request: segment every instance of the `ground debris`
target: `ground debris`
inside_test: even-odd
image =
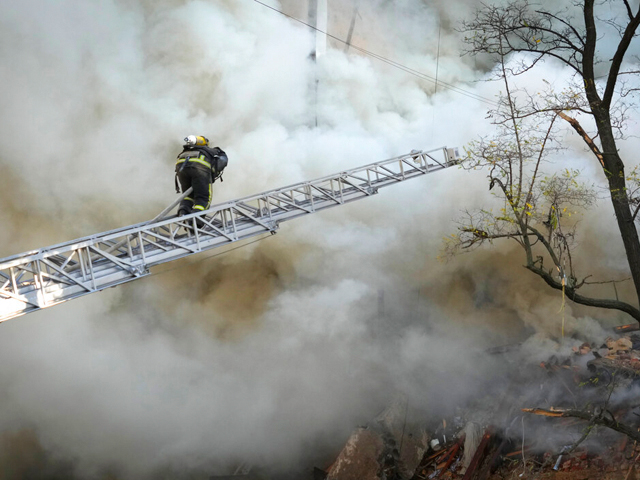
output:
[[[577,343],[569,355],[554,354],[543,362],[520,366],[522,371],[526,369],[532,374],[518,379],[520,383],[513,388],[500,385],[487,401],[477,399],[475,404],[458,406],[455,417],[440,419],[429,418],[411,425],[412,435],[407,435],[406,410],[408,401],[401,396],[367,427],[355,431],[328,472],[327,480],[424,480],[441,479],[460,480],[537,479],[570,480],[640,480],[640,336],[635,334],[606,339],[598,343]],[[511,355],[518,347],[501,347],[487,353],[493,355]]]
[[[360,480],[391,479],[403,480],[411,478],[428,447],[430,439],[425,430],[412,424],[408,425],[406,420],[408,404],[405,395],[398,395],[392,404],[378,415],[368,426],[359,428],[354,431],[336,460],[327,471],[327,480]]]
[[[335,462],[328,471],[327,480],[375,480],[380,478],[379,475],[380,467],[379,460],[382,455],[384,444],[381,436],[372,430],[365,428],[359,428],[354,431],[341,452]]]

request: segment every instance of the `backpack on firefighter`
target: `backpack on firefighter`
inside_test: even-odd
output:
[[[183,151],[178,155],[176,165],[176,175],[175,179],[176,193],[180,193],[178,178],[178,173],[187,167],[206,168],[210,173],[210,183],[214,183],[218,179],[223,182],[222,174],[228,163],[228,158],[225,152],[218,147],[209,147],[209,141],[206,137],[190,135],[184,139],[185,143],[183,147]]]
[[[222,183],[223,180],[222,175],[224,170],[228,164],[228,158],[226,154],[223,150],[218,147],[213,147],[213,155],[214,159],[211,166],[212,172],[212,179],[211,183],[213,183],[219,178]]]

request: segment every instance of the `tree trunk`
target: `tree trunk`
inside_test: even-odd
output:
[[[603,140],[605,163],[607,170],[605,173],[608,177],[609,187],[611,194],[611,199],[619,229],[623,242],[630,270],[635,286],[637,298],[640,302],[640,241],[631,210],[626,188],[626,183],[623,164],[616,150],[612,152],[604,144],[604,138]]]
[[[615,214],[635,288],[637,302],[640,303],[640,241],[629,202],[623,161],[619,155],[608,111],[603,108],[601,102],[593,102],[592,109],[596,122],[601,144],[604,164],[603,169],[608,181],[612,204]]]
[[[636,302],[640,305],[640,242],[630,206],[626,186],[626,181],[623,162],[619,155],[612,127],[610,115],[610,97],[605,97],[606,102],[600,98],[595,81],[594,63],[597,38],[594,11],[594,0],[584,0],[585,40],[583,54],[583,76],[586,95],[596,123],[601,145],[603,169],[608,181],[612,203],[636,291]],[[617,53],[610,68],[610,72],[618,71],[627,47],[631,38],[623,38],[619,47],[624,46],[620,55]],[[636,30],[638,19],[633,19],[631,34]],[[615,86],[615,81],[610,85],[608,80],[607,88]]]

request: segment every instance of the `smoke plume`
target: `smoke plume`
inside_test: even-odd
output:
[[[353,426],[367,422],[400,391],[407,395],[417,417],[425,418],[480,393],[502,370],[482,353],[487,346],[526,341],[532,355],[546,355],[559,334],[561,297],[524,272],[519,252],[504,243],[442,263],[437,260],[442,238],[453,231],[459,211],[487,201],[484,173],[450,169],[391,188],[367,200],[285,224],[276,236],[220,256],[204,255],[158,268],[152,277],[4,323],[0,335],[0,443],[0,478],[72,478],[95,479],[204,478],[244,462],[286,469],[308,464],[318,452],[339,448]],[[255,2],[230,0],[110,0],[101,2],[24,0],[0,5],[0,164],[0,256],[6,255],[149,219],[173,200],[173,161],[186,134],[204,134],[230,155],[224,183],[214,185],[214,203],[321,176],[419,149],[459,146],[492,130],[485,118],[488,105],[375,59],[330,38],[326,55],[313,61],[314,31]],[[472,13],[476,2],[429,2],[422,0],[329,2],[329,33],[345,40],[355,12],[352,44],[493,100],[501,85],[482,82],[492,64],[460,55],[459,20]],[[605,204],[590,213],[578,263],[598,257],[598,275],[625,276],[623,249],[613,230],[612,212]],[[625,317],[566,305],[563,313],[567,331],[597,338],[601,324],[619,324]],[[564,166],[579,166],[598,183],[602,180],[577,141],[566,135],[578,147],[563,155]],[[306,2],[269,0],[271,6],[306,22]],[[535,75],[562,84],[572,73],[553,63],[540,66]],[[634,153],[636,139],[621,147]],[[534,89],[538,78],[522,78]]]

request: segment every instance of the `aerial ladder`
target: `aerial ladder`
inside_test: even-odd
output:
[[[341,205],[376,194],[380,188],[447,168],[457,163],[457,149],[443,148],[426,151],[416,151],[386,160],[335,174],[215,205],[207,210],[179,217],[170,213],[191,190],[186,192],[152,220],[50,246],[0,259],[0,322],[55,305],[150,275],[150,269],[155,266],[266,233],[275,234],[281,222],[289,220]]]

